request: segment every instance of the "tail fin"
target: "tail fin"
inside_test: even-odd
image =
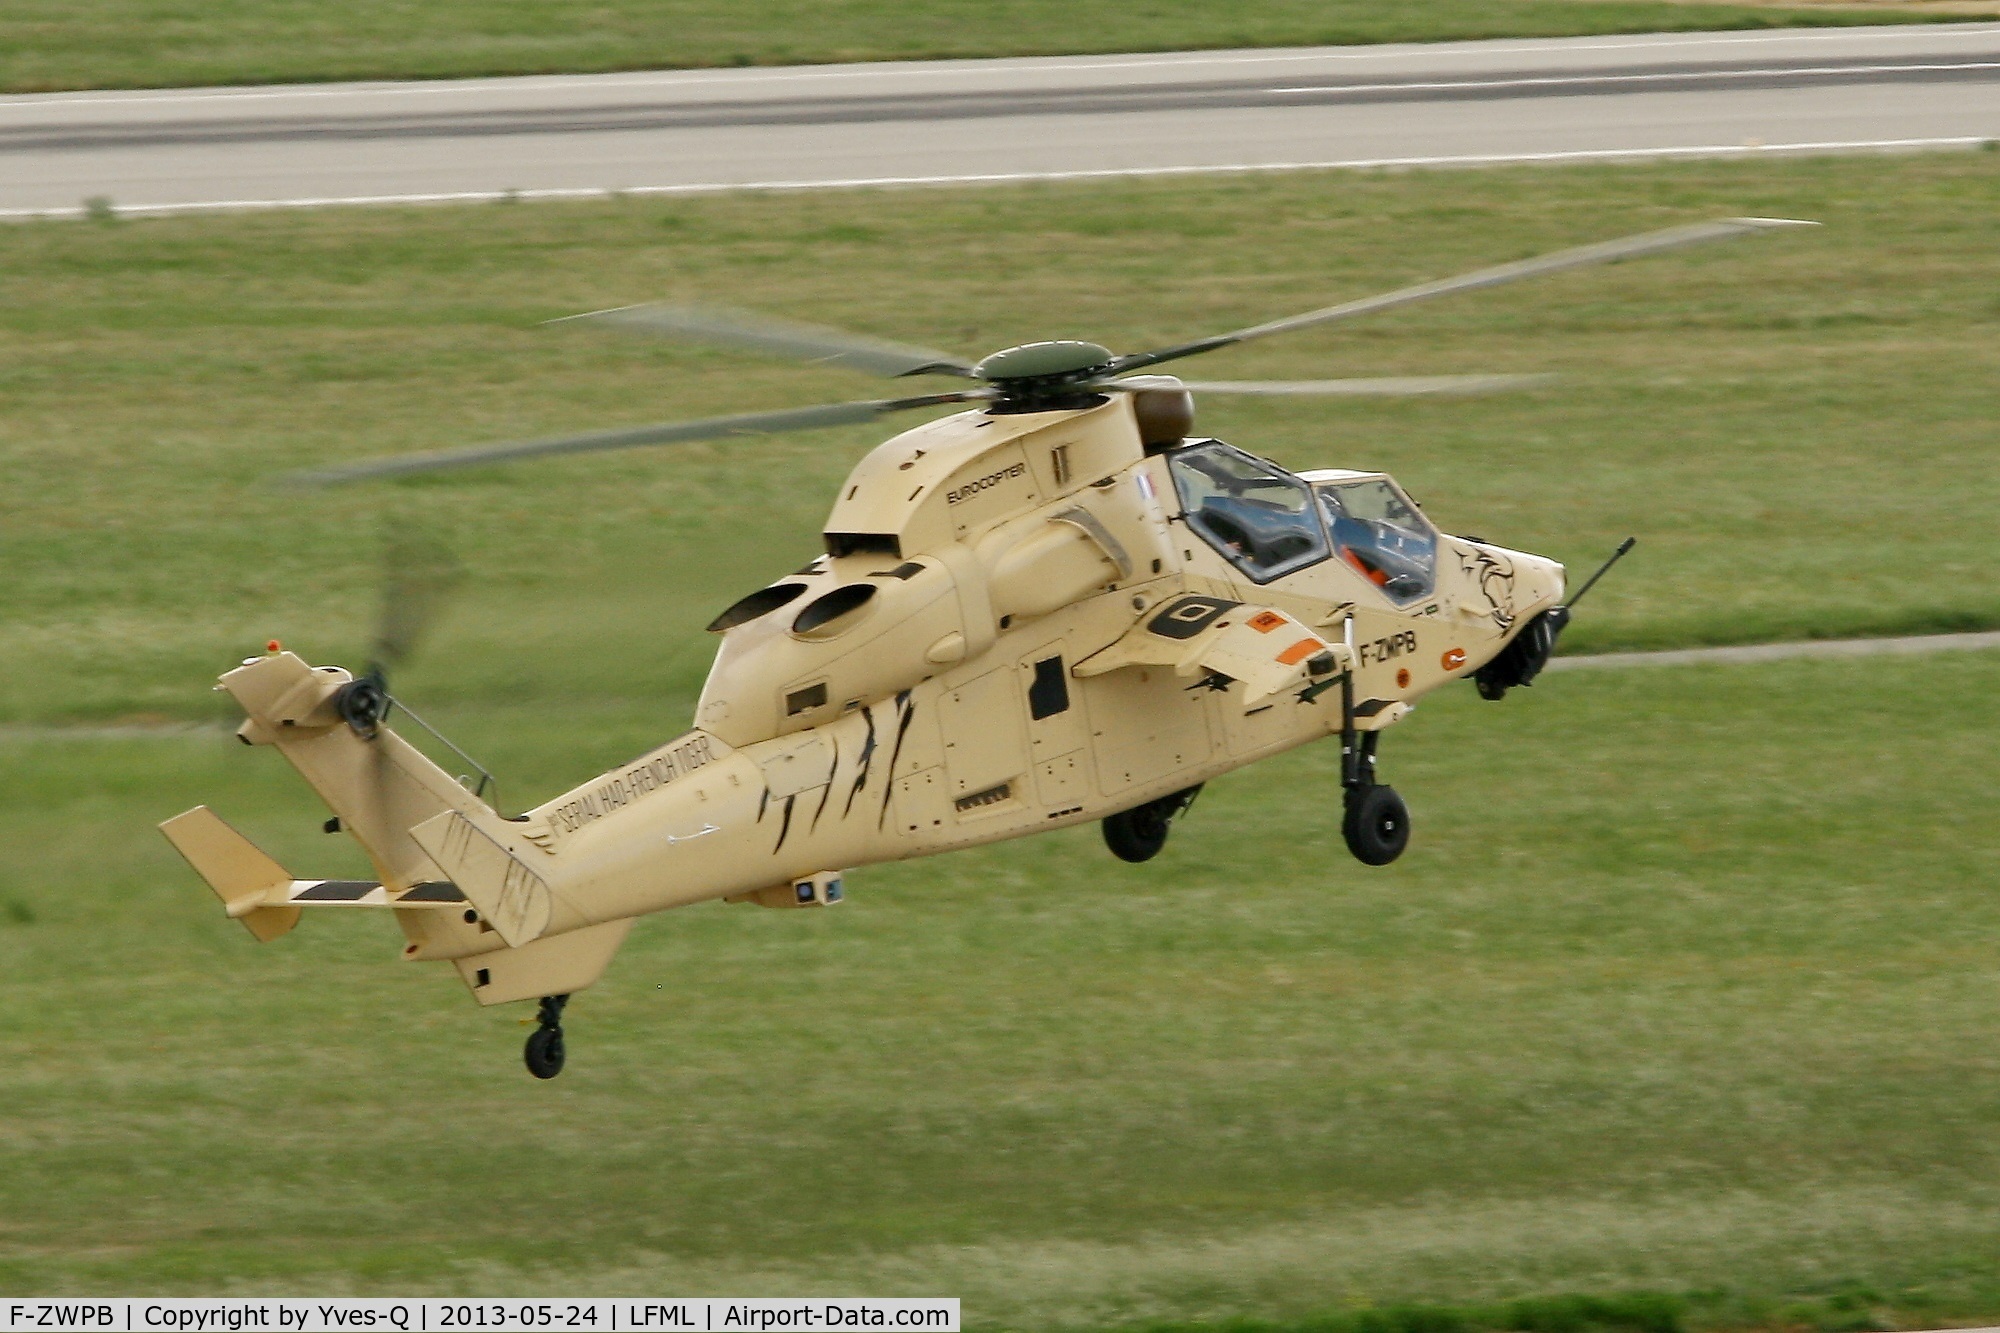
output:
[[[332,881],[341,900],[364,905],[432,908],[442,932],[470,903],[483,929],[490,923],[501,947],[487,948],[442,936],[444,948],[431,949],[429,927],[411,936],[410,956],[450,958],[481,1004],[568,993],[591,985],[606,967],[631,925],[624,919],[588,924],[557,899],[545,874],[530,870],[519,854],[526,845],[512,824],[385,725],[361,736],[339,713],[340,690],[354,678],[344,669],[311,666],[293,654],[276,650],[223,675],[222,683],[248,714],[237,735],[247,744],[273,744],[305,778],[369,855],[381,883]],[[296,924],[300,908],[286,905],[292,888],[311,891],[206,810],[198,808],[162,827],[259,939],[275,937]],[[311,892],[297,901],[319,901]]]
[[[301,917],[299,906],[271,905],[269,900],[275,893],[281,905],[294,882],[292,875],[205,806],[199,806],[159,825],[168,839],[220,897],[229,916],[240,920],[261,943],[290,932]]]
[[[442,814],[411,830],[411,834],[510,946],[519,948],[541,937],[550,924],[554,904],[548,883],[509,849],[465,814],[457,811]]]
[[[352,677],[343,669],[311,666],[288,651],[253,659],[222,677],[222,686],[242,705],[249,718],[237,734],[248,744],[274,744],[327,803],[344,829],[364,847],[383,883],[398,891],[438,877],[435,867],[408,830],[441,814],[455,810],[490,819],[494,813],[448,773],[385,726],[366,739],[340,719],[335,698]]]

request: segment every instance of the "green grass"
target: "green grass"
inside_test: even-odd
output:
[[[1799,214],[1828,226],[1492,292],[1209,358],[1202,375],[1242,377],[1559,369],[1561,387],[1468,403],[1204,403],[1207,428],[1295,466],[1388,465],[1445,524],[1583,564],[1630,530],[1643,543],[1565,641],[1596,649],[2000,623],[1991,562],[2000,154],[1952,156],[533,206],[30,224],[0,230],[0,868],[0,1292],[956,1293],[978,1327],[1073,1328],[1263,1319],[1271,1333],[1930,1325],[2000,1316],[2000,850],[1991,829],[2000,663],[1986,654],[1555,676],[1495,707],[1457,690],[1429,701],[1385,745],[1385,770],[1415,807],[1417,842],[1394,868],[1364,871],[1339,847],[1334,752],[1302,751],[1216,782],[1158,863],[1123,867],[1085,829],[856,875],[849,905],[821,914],[706,906],[643,922],[607,980],[574,1003],[572,1069],[546,1086],[518,1069],[519,1010],[478,1011],[447,972],[399,965],[387,923],[334,913],[265,948],[223,918],[150,824],[208,801],[302,873],[361,869],[281,761],[205,730],[133,740],[64,724],[218,716],[212,674],[275,634],[320,661],[363,653],[382,525],[438,532],[466,558],[473,582],[405,691],[501,773],[510,802],[536,801],[684,726],[710,647],[696,629],[718,606],[804,558],[839,477],[875,435],[857,430],[562,461],[308,496],[259,484],[307,462],[877,392],[853,377],[533,326],[541,317],[657,296],[725,301],[974,352],[1052,334],[1144,347],[1538,250],[1719,213]]]
[[[0,920],[0,1067],[9,1071],[0,1152],[0,1290],[31,1291],[899,1292],[960,1295],[980,1327],[1085,1326],[1251,1314],[1282,1320],[1401,1302],[1497,1301],[1551,1291],[1710,1293],[1689,1310],[1784,1323],[1846,1291],[1877,1292],[1862,1311],[1968,1318],[2000,1311],[2000,923],[1990,805],[2000,661],[1980,654],[1922,660],[1920,709],[1872,661],[1561,676],[1496,708],[1458,690],[1429,704],[1387,744],[1386,770],[1416,806],[1416,846],[1390,870],[1364,871],[1339,848],[1335,751],[1305,750],[1214,784],[1161,860],[1143,869],[1113,863],[1089,828],[854,876],[850,904],[820,915],[707,905],[644,923],[606,981],[572,1005],[572,1069],[543,1086],[518,1069],[518,1010],[477,1011],[447,973],[398,965],[388,923],[330,914],[261,949],[219,913],[148,823],[208,799],[297,867],[338,872],[347,861],[280,760],[212,738],[9,743],[0,801],[9,919]],[[570,771],[659,735],[653,709],[557,713],[490,707],[461,730],[511,765]]]
[[[935,0],[916,6],[873,0],[762,0],[749,6],[717,0],[602,0],[584,7],[552,0],[432,0],[422,5],[376,0],[327,5],[293,0],[10,0],[0,31],[0,91],[371,78],[423,78],[633,69],[1568,35],[1619,32],[1894,22],[1946,16],[1908,14],[1885,5],[1800,9],[1751,4],[1686,4],[1631,0],[1248,0],[1229,5],[1062,3],[1057,0]]]
[[[1793,215],[1827,224],[1453,299],[1204,357],[1189,373],[1245,378],[1552,369],[1564,380],[1532,393],[1451,402],[1203,401],[1200,427],[1292,465],[1390,468],[1445,526],[1588,567],[1629,532],[1642,541],[1565,641],[1578,650],[2000,625],[1990,542],[2000,494],[1992,447],[1992,386],[2000,366],[2000,153],[1430,174],[1325,174],[1188,182],[476,207],[26,224],[0,229],[0,461],[7,477],[0,722],[205,715],[214,668],[277,636],[314,657],[364,652],[382,524],[412,523],[455,544],[475,574],[471,593],[415,685],[436,702],[684,696],[697,689],[709,646],[694,630],[729,600],[805,559],[842,474],[884,428],[729,441],[306,494],[263,485],[274,472],[338,459],[897,391],[880,380],[538,324],[544,317],[659,297],[733,303],[975,353],[1038,337],[1088,336],[1124,349],[1152,346],[1541,250],[1722,214]]]

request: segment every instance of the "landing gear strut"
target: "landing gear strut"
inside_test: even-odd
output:
[[[529,1072],[538,1079],[553,1079],[563,1070],[565,1059],[564,1037],[561,1024],[561,1016],[569,995],[546,996],[540,1000],[537,1016],[539,1027],[526,1041],[524,1059]]]
[[[1408,845],[1410,826],[1408,808],[1392,787],[1376,781],[1376,755],[1380,732],[1357,732],[1351,675],[1343,678],[1342,783],[1344,790],[1343,837],[1351,853],[1364,864],[1383,867],[1397,859]]]

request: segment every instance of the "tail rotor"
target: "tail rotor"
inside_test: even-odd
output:
[[[360,735],[371,738],[396,705],[389,688],[390,674],[411,661],[464,580],[464,566],[446,545],[434,537],[393,531],[385,542],[380,602],[367,670],[343,688],[335,703],[341,717]]]

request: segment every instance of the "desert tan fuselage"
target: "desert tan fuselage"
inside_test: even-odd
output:
[[[719,897],[777,906],[824,902],[831,873],[1100,819],[1349,726],[1364,732],[1393,724],[1419,696],[1482,665],[1563,592],[1562,567],[1545,559],[1435,533],[1430,586],[1394,597],[1322,527],[1323,556],[1260,582],[1248,556],[1190,519],[1168,451],[1144,449],[1128,394],[1089,408],[1028,414],[961,413],[908,431],[875,448],[848,477],[826,525],[829,554],[732,608],[692,731],[511,821],[492,811],[385,727],[367,738],[341,722],[330,702],[350,675],[276,652],[222,678],[246,709],[245,740],[279,745],[368,852],[413,959],[451,959],[484,1003],[574,991],[596,979],[635,916]],[[184,824],[175,840],[259,936],[287,928],[308,882],[222,866],[241,849],[200,821]],[[1317,487],[1386,482],[1378,473],[1307,473]],[[1276,513],[1254,490],[1229,503]]]

